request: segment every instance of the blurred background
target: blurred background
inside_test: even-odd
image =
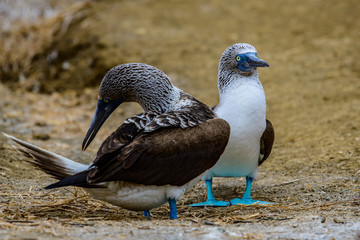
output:
[[[219,59],[225,49],[234,43],[247,42],[256,47],[261,58],[270,63],[270,68],[259,69],[260,80],[264,87],[267,99],[267,116],[274,124],[276,136],[274,148],[269,160],[260,168],[258,185],[265,178],[264,187],[282,180],[301,179],[301,183],[288,189],[278,189],[276,194],[269,189],[267,196],[278,201],[277,194],[284,190],[284,196],[293,196],[312,188],[317,189],[313,196],[302,196],[313,200],[340,199],[352,198],[359,186],[360,152],[360,6],[359,0],[291,0],[254,1],[234,0],[163,1],[147,0],[96,1],[44,0],[0,0],[0,130],[5,131],[53,151],[84,162],[91,162],[100,143],[127,118],[143,110],[135,104],[123,104],[107,122],[87,152],[81,153],[81,142],[90,124],[95,110],[98,88],[104,74],[112,67],[126,62],[141,62],[153,65],[165,72],[172,80],[174,84],[210,106],[218,104],[217,73]],[[0,150],[0,159],[11,153]]]

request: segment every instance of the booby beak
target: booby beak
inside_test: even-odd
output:
[[[103,99],[99,99],[97,103],[96,111],[91,124],[83,141],[82,146],[82,150],[85,151],[86,149],[95,137],[97,133],[103,124],[106,120],[117,107],[123,102],[123,98],[120,98],[115,100]]]
[[[249,66],[254,68],[257,67],[269,67],[269,64],[265,61],[261,59],[254,55],[247,55],[247,62],[249,65]]]

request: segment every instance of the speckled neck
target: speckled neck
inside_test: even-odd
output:
[[[258,76],[257,70],[250,72],[246,73],[242,72],[240,74],[240,71],[236,69],[231,70],[225,69],[220,69],[219,67],[218,83],[218,87],[220,95],[221,94],[226,92],[243,84],[248,84],[246,83],[255,84],[260,84]]]

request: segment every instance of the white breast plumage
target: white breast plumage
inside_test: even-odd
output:
[[[230,139],[225,151],[215,166],[209,171],[208,176],[211,175],[215,177],[238,177],[249,176],[256,177],[257,168],[260,146],[260,138],[265,129],[265,113],[266,109],[265,94],[260,82],[255,81],[239,85],[235,88],[231,87],[225,92],[221,94],[220,103],[215,109],[215,111],[219,117],[224,119],[230,124],[231,128]]]
[[[218,162],[208,172],[204,177],[207,188],[207,199],[205,202],[193,204],[190,206],[224,206],[242,204],[253,204],[259,202],[250,198],[252,180],[256,178],[258,166],[269,156],[274,138],[274,133],[272,125],[265,117],[266,109],[265,93],[261,84],[258,78],[257,67],[269,67],[268,63],[260,59],[255,48],[249,44],[243,43],[238,43],[227,48],[224,52],[219,63],[219,72],[218,85],[220,97],[220,103],[216,106],[214,110],[219,117],[224,119],[229,123],[231,130],[229,142],[224,152]],[[242,199],[237,198],[230,201],[217,201],[212,192],[212,177],[246,177],[246,189]]]

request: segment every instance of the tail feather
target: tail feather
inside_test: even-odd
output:
[[[29,158],[29,162],[33,165],[47,173],[57,179],[61,180],[81,172],[85,171],[89,166],[84,164],[78,163],[69,159],[38,147],[7,134],[3,133],[6,137],[10,139],[18,145],[11,145],[18,151],[25,156]]]
[[[92,185],[88,185],[86,179],[88,171],[84,171],[77,174],[64,178],[57,182],[52,184],[45,187],[45,189],[50,189],[62,187],[71,186],[75,186],[89,188],[96,188],[101,186]]]

